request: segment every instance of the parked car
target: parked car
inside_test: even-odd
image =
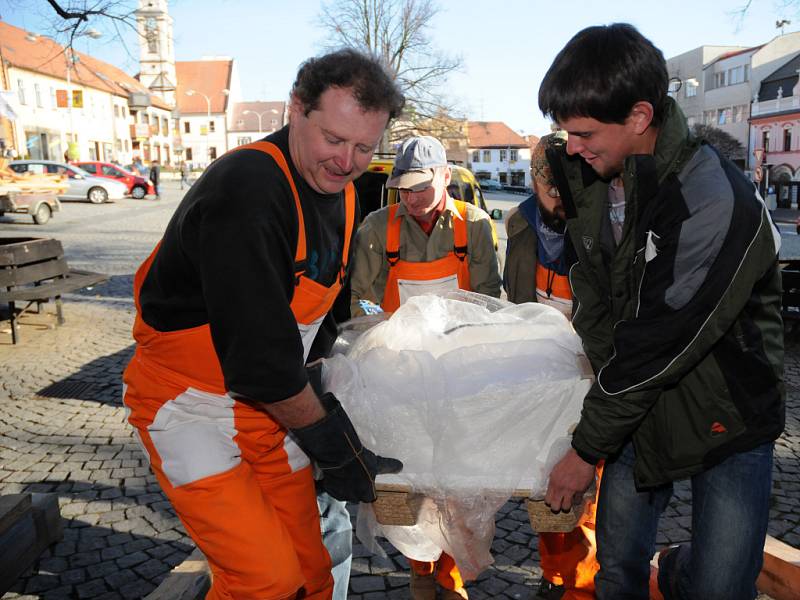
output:
[[[481,187],[486,190],[497,191],[502,191],[504,187],[502,183],[496,180],[490,179],[481,179],[480,182]]]
[[[152,182],[121,167],[111,163],[95,161],[84,161],[73,163],[90,174],[95,176],[109,178],[125,184],[127,189],[127,193],[136,199],[141,199],[148,195],[155,195],[156,192]]]
[[[399,196],[396,189],[386,189],[385,184],[392,170],[394,154],[375,154],[366,172],[354,181],[358,196],[362,219],[371,212],[399,201]],[[487,207],[479,181],[469,169],[451,163],[451,181],[448,187],[449,194],[455,199],[470,203],[490,214],[493,219],[502,219],[502,214],[497,211],[490,212]],[[498,245],[496,229],[492,222],[492,232],[496,250]]]
[[[11,193],[0,193],[0,216],[3,216],[6,212],[28,214],[32,216],[33,220],[36,224],[44,224],[49,221],[53,213],[60,211],[61,207],[59,200],[54,194],[9,192]]]
[[[9,167],[19,173],[29,172],[40,173],[65,174],[67,178],[68,188],[66,192],[59,196],[59,200],[86,200],[97,204],[113,200],[118,200],[124,198],[127,192],[127,187],[123,183],[106,178],[93,176],[75,165],[45,160],[18,160],[9,163]]]

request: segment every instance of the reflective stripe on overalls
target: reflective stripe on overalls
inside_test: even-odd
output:
[[[384,311],[393,312],[409,298],[431,292],[461,289],[471,290],[469,272],[466,212],[466,203],[459,201],[453,201],[458,213],[452,215],[454,249],[442,258],[428,262],[412,262],[399,259],[401,226],[403,218],[396,215],[400,204],[389,206],[386,235],[386,257],[389,264],[389,270],[381,304]]]
[[[157,479],[193,540],[206,556],[214,576],[208,599],[292,599],[302,586],[308,599],[330,599],[333,583],[330,571],[330,559],[322,543],[315,489],[309,459],[267,411],[234,399],[226,393],[222,369],[214,348],[208,324],[172,332],[158,332],[146,324],[141,317],[140,289],[159,249],[158,245],[136,273],[133,290],[137,311],[134,327],[137,350],[124,375],[124,401],[130,422],[143,445]],[[340,275],[329,289],[305,277],[306,241],[303,214],[299,196],[286,160],[279,149],[271,143],[259,142],[235,149],[255,149],[269,154],[285,174],[293,192],[299,225],[295,262],[296,284],[291,305],[307,356],[319,325],[338,294],[346,266],[355,212],[355,193],[351,183],[345,190],[346,226]]]
[[[536,298],[537,302],[551,306],[559,310],[571,319],[572,307],[572,295],[568,277],[565,275],[559,275],[553,270],[537,262],[536,269]]]

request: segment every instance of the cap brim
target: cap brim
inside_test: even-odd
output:
[[[412,190],[416,188],[423,189],[428,186],[433,181],[434,175],[433,169],[426,169],[422,170],[407,171],[397,174],[393,174],[386,183],[386,188],[408,189]]]

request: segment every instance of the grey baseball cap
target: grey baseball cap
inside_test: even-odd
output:
[[[387,188],[414,189],[423,189],[428,186],[433,179],[436,167],[447,167],[446,153],[443,146],[436,138],[429,136],[417,136],[405,140],[397,151],[391,175],[386,184]]]

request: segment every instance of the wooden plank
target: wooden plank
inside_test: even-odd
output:
[[[190,556],[174,569],[170,573],[155,590],[145,597],[145,600],[202,600],[210,588],[211,580],[210,570],[203,554],[199,549],[195,549]]]
[[[108,280],[108,276],[103,274],[80,271],[69,271],[66,277],[58,279],[36,286],[21,287],[7,291],[0,291],[0,302],[45,300],[67,293],[95,285]]]
[[[64,258],[58,258],[16,267],[7,267],[0,269],[0,287],[7,287],[22,286],[64,275],[70,271]]]
[[[0,528],[0,591],[0,595],[4,594],[15,582],[39,557],[46,548],[63,537],[63,527],[58,505],[58,498],[56,494],[15,494],[0,497],[0,506],[5,507]]]
[[[767,536],[764,549],[764,563],[757,582],[758,590],[767,594],[775,600],[797,600],[800,596],[800,550],[792,547],[778,540],[771,536]]]
[[[0,237],[0,267],[26,264],[56,257],[62,257],[64,253],[60,240],[49,238],[41,238],[19,237],[4,238]]]
[[[0,533],[4,532],[10,527],[24,514],[31,510],[31,494],[9,494],[0,496]]]
[[[33,511],[29,509],[16,520],[0,537],[0,546],[2,550],[0,554],[0,597],[9,590],[20,576],[38,556],[36,542],[36,528]]]

